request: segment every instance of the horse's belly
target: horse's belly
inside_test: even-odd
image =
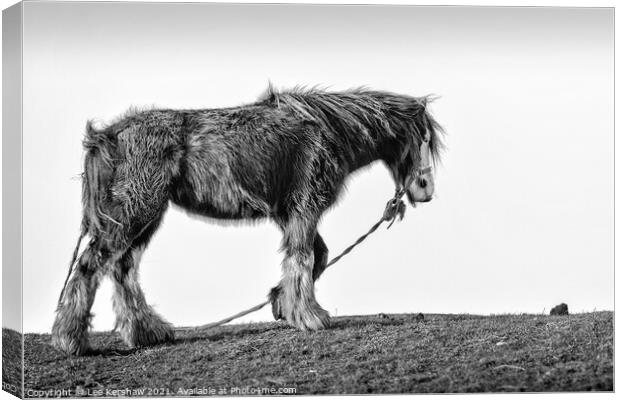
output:
[[[220,135],[201,132],[190,137],[187,142],[187,150],[172,192],[172,202],[194,213],[213,218],[234,219],[251,219],[270,216],[270,207],[265,199],[260,193],[264,191],[252,184],[252,179],[248,179],[250,174],[241,168],[245,164],[239,162],[240,155],[227,144],[225,139]],[[245,181],[238,178],[245,177]]]
[[[171,197],[172,202],[178,206],[192,213],[211,218],[236,220],[245,219],[254,219],[268,217],[270,213],[270,208],[267,203],[258,197],[251,195],[234,183],[219,181],[216,179],[196,185],[186,179],[182,179],[175,187]]]

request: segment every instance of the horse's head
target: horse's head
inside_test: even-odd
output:
[[[434,192],[434,179],[431,164],[432,152],[431,141],[433,138],[430,132],[426,132],[421,141],[413,145],[408,144],[400,159],[395,162],[390,164],[390,168],[394,181],[399,189],[404,189],[408,199],[411,204],[418,202],[427,202],[432,199]],[[416,145],[417,149],[411,147]]]

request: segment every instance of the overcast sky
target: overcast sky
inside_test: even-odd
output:
[[[39,3],[25,3],[24,62],[24,331],[49,332],[57,299],[79,229],[83,130],[88,118],[106,122],[133,106],[196,108],[226,107],[254,101],[271,80],[277,87],[320,84],[338,90],[362,85],[411,95],[440,94],[431,111],[446,130],[448,148],[436,174],[436,199],[409,211],[405,219],[388,231],[382,230],[325,273],[317,285],[317,300],[333,315],[418,312],[429,313],[538,313],[564,301],[573,312],[613,309],[613,35],[612,9],[491,8],[372,6]],[[241,227],[224,227],[193,219],[173,207],[142,259],[141,280],[148,301],[174,325],[196,325],[220,319],[262,301],[280,276],[279,231],[270,223]],[[352,176],[340,203],[326,214],[319,229],[334,256],[377,221],[394,187],[384,166],[376,164]],[[111,284],[105,280],[94,305],[94,329],[112,329]],[[271,320],[270,311],[266,308],[244,320]]]

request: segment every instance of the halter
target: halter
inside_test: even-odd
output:
[[[395,194],[393,200],[400,200],[404,195],[415,179],[418,177],[431,172],[433,168],[429,165],[422,168],[414,169],[408,174],[406,179],[404,185],[399,185],[396,187]]]
[[[406,210],[406,205],[402,199],[408,189],[417,177],[419,177],[432,171],[431,165],[427,165],[425,166],[411,169],[407,176],[403,185],[397,184],[393,198],[389,200],[384,211],[383,219],[390,222],[387,228],[389,229],[395,221],[397,216],[402,220]],[[424,138],[422,143],[420,146],[420,154],[423,154],[424,151],[428,152],[428,147],[430,140],[430,135],[427,133]],[[405,158],[407,153],[410,152],[410,147],[408,144],[401,159]],[[415,202],[412,202],[413,207],[415,207]]]
[[[423,167],[413,168],[408,174],[404,182],[403,186],[397,185],[395,195],[393,200],[400,200],[405,193],[407,188],[409,188],[416,178],[432,171],[431,165],[430,164]],[[420,146],[420,155],[428,153],[429,149],[428,148],[430,140],[430,134],[427,132],[424,137],[422,142]],[[401,162],[403,161],[408,153],[410,153],[410,144],[407,144],[407,146],[403,153],[403,156],[401,156]]]

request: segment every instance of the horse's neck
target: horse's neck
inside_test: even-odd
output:
[[[352,172],[365,167],[377,161],[382,161],[388,164],[391,164],[394,157],[398,157],[395,154],[399,154],[403,151],[393,141],[389,142],[387,141],[375,143],[372,147],[360,146],[352,148],[353,151],[346,155],[349,171]]]
[[[349,169],[351,173],[361,168],[363,168],[375,162],[375,161],[382,160],[382,158],[375,150],[370,152],[361,152],[355,155],[350,162]]]

